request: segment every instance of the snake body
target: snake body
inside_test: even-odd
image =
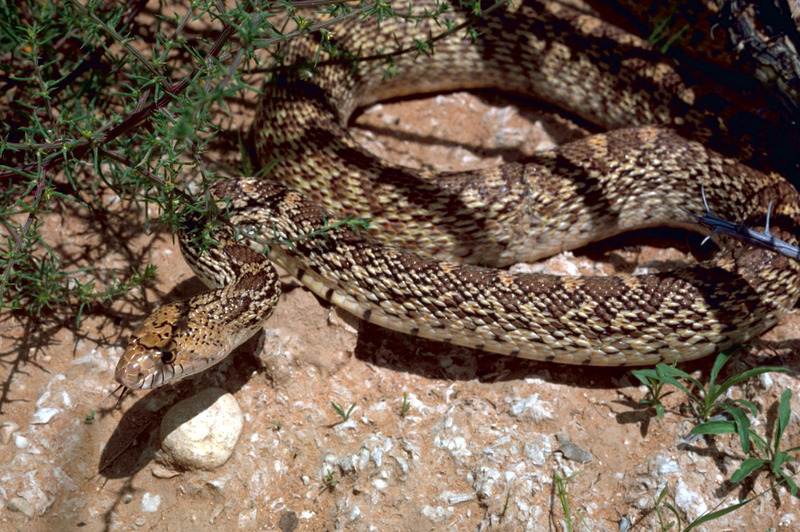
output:
[[[699,230],[689,212],[704,213],[701,189],[717,215],[754,226],[764,224],[772,200],[772,233],[792,244],[800,216],[800,196],[780,174],[761,171],[731,156],[727,118],[740,112],[732,106],[708,110],[697,104],[711,97],[707,90],[687,84],[666,60],[651,52],[642,41],[600,21],[556,4],[528,2],[477,19],[477,40],[455,33],[436,41],[427,53],[399,52],[439,31],[432,21],[385,20],[379,27],[356,23],[335,28],[334,50],[322,53],[313,37],[291,43],[284,64],[268,84],[254,129],[259,158],[271,168],[270,180],[250,178],[220,181],[211,188],[214,197],[227,200],[229,220],[238,232],[223,224],[213,236],[220,244],[202,252],[185,229],[179,241],[186,260],[213,292],[160,308],[135,332],[116,370],[117,381],[130,388],[157,387],[216,363],[257,330],[272,311],[280,293],[276,273],[259,251],[270,241],[269,258],[323,298],[365,320],[409,334],[508,355],[570,364],[637,365],[702,357],[758,335],[792,309],[800,295],[799,266],[794,260],[719,237],[721,250],[713,261],[644,276],[574,277],[512,273],[487,267],[531,260],[633,229],[665,225]],[[357,107],[382,99],[420,92],[497,86],[567,108],[585,120],[610,128],[629,127],[588,137],[536,155],[530,161],[480,171],[441,174],[398,167],[363,151],[346,131],[347,120]],[[376,230],[367,234],[339,221],[349,216],[370,218]],[[720,135],[722,154],[697,141],[711,131]],[[470,17],[455,10],[447,15],[455,26]],[[435,8],[426,2],[415,2],[415,9]]]

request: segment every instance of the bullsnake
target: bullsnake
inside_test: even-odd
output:
[[[762,226],[772,199],[772,232],[792,244],[800,217],[798,192],[781,175],[744,164],[732,155],[728,117],[740,111],[731,107],[704,109],[714,94],[681,78],[667,58],[651,51],[644,41],[593,17],[555,3],[525,2],[476,17],[455,7],[433,19],[387,19],[380,23],[343,23],[326,36],[332,49],[319,46],[319,34],[292,41],[284,52],[284,64],[268,82],[254,129],[259,160],[271,169],[268,179],[247,178],[217,181],[210,192],[224,204],[230,225],[221,223],[212,236],[220,244],[201,250],[190,229],[204,222],[190,219],[180,236],[181,250],[198,277],[215,290],[159,309],[135,331],[116,369],[116,379],[128,388],[153,388],[202,370],[219,361],[261,327],[279,299],[280,283],[270,261],[277,263],[317,295],[367,321],[409,334],[506,355],[570,364],[637,365],[695,359],[745,341],[767,329],[792,308],[800,295],[799,265],[791,259],[718,236],[720,251],[712,261],[643,276],[579,277],[511,273],[492,268],[535,259],[633,229],[667,225],[700,231],[690,212],[704,213],[701,186],[713,211],[725,218]],[[479,171],[441,174],[397,166],[364,151],[345,128],[354,109],[376,101],[423,92],[488,87],[528,94],[610,130],[533,156],[531,160]],[[453,28],[470,21],[475,32],[454,31],[426,47],[418,44],[441,32],[443,19]],[[341,221],[353,216],[372,220],[369,234]],[[436,9],[434,2],[413,2],[415,13]],[[698,141],[717,136],[722,154]],[[269,261],[261,253],[269,241]]]

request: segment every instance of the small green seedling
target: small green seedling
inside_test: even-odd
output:
[[[349,408],[345,411],[343,407],[335,402],[331,401],[331,406],[342,419],[343,420],[339,423],[348,421],[352,413],[356,406],[356,403],[351,404]]]
[[[700,421],[706,421],[716,414],[726,411],[740,426],[740,435],[744,435],[749,427],[748,410],[754,415],[758,414],[756,408],[751,402],[741,399],[727,399],[723,397],[730,388],[750,378],[764,373],[777,372],[789,372],[788,368],[778,367],[764,367],[754,368],[734,376],[720,384],[717,383],[717,378],[722,368],[732,356],[733,352],[722,352],[717,356],[711,371],[707,388],[697,379],[672,365],[659,364],[654,368],[635,370],[631,373],[649,389],[649,397],[639,402],[643,404],[649,404],[654,407],[659,418],[663,417],[665,407],[660,401],[671,392],[663,393],[663,385],[669,384],[683,391],[687,396]],[[690,383],[697,392],[692,391],[677,379],[684,379]]]
[[[401,406],[400,413],[401,416],[405,416],[407,414],[411,407],[410,403],[408,401],[406,392],[403,392],[403,398]]]
[[[654,508],[659,524],[659,530],[665,532],[669,530],[677,524],[678,530],[681,530],[681,522],[679,513],[673,505],[665,500],[668,490],[667,486],[665,486],[654,501]],[[668,509],[675,517],[677,521],[671,521],[665,522],[665,518],[662,511],[662,505]]]
[[[333,470],[328,470],[323,480],[324,489],[330,490],[332,491],[338,485],[338,481],[334,479],[335,473]]]
[[[572,532],[573,529],[572,516],[573,511],[570,505],[570,498],[567,491],[566,481],[567,481],[574,477],[578,473],[576,472],[566,477],[562,477],[557,471],[554,471],[554,488],[561,505],[562,510],[564,514],[567,531]],[[574,512],[579,520],[587,529],[591,529],[580,512],[576,509]]]
[[[510,491],[507,491],[502,511],[500,515],[502,516],[500,517],[505,517],[506,514],[508,509],[510,497]]]
[[[654,409],[659,419],[663,418],[665,411],[665,406],[661,400],[675,392],[672,391],[664,392],[663,388],[666,382],[660,379],[659,375],[656,369],[647,368],[649,369],[633,370],[632,373],[648,390],[648,397],[639,400],[639,403],[649,405]]]
[[[747,426],[747,439],[741,443],[744,452],[748,452],[752,441],[761,456],[746,458],[729,479],[734,483],[740,482],[755,472],[761,470],[770,471],[778,482],[786,482],[792,495],[798,493],[798,488],[791,475],[784,466],[788,463],[797,460],[790,453],[800,450],[800,445],[785,450],[781,449],[780,444],[791,415],[790,401],[792,393],[790,389],[785,389],[782,394],[779,402],[778,417],[776,421],[771,445]],[[695,434],[717,434],[740,433],[740,426],[735,419],[731,421],[724,420],[716,421],[710,421],[697,426],[691,432]]]

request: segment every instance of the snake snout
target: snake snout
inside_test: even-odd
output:
[[[122,385],[131,389],[149,389],[159,386],[163,378],[158,351],[148,347],[142,343],[138,337],[134,337],[130,341],[125,351],[119,361],[115,370],[115,380]]]
[[[147,383],[148,376],[153,372],[147,370],[140,361],[131,362],[123,364],[124,356],[118,364],[115,371],[115,380],[124,387],[134,389],[141,389],[148,388]]]

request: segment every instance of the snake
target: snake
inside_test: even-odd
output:
[[[800,267],[794,259],[720,235],[713,236],[719,249],[712,259],[646,275],[568,276],[509,272],[504,266],[531,261],[635,229],[669,226],[707,234],[692,215],[709,208],[721,217],[755,227],[770,221],[770,232],[794,246],[800,214],[800,196],[782,173],[760,166],[770,149],[751,147],[749,134],[736,133],[733,118],[743,111],[734,103],[719,104],[720,90],[683,78],[674,63],[643,40],[583,11],[552,2],[527,1],[485,6],[483,11],[424,0],[377,24],[350,20],[288,42],[266,84],[253,127],[255,151],[268,176],[218,179],[209,189],[219,207],[213,217],[188,216],[178,238],[185,260],[210,291],[161,306],[133,332],[114,375],[126,389],[147,389],[173,383],[217,363],[262,328],[280,298],[280,280],[274,262],[318,296],[365,321],[406,334],[492,353],[563,364],[609,366],[648,365],[697,359],[755,338],[792,310],[800,295]],[[443,173],[400,166],[367,152],[346,128],[355,110],[375,102],[423,93],[486,88],[524,95],[565,110],[600,131],[520,161],[486,169]],[[368,230],[352,220],[370,219]]]

